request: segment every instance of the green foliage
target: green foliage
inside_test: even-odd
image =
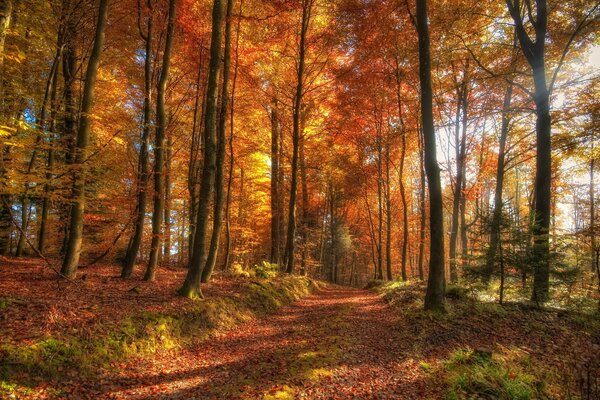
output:
[[[256,277],[262,279],[271,279],[277,276],[279,271],[279,267],[277,264],[266,262],[268,261],[264,261],[260,264],[256,264],[253,268]]]
[[[13,303],[14,300],[11,298],[6,297],[8,298],[0,298],[0,311],[8,309]]]
[[[448,399],[488,399],[511,400],[525,400],[547,398],[544,381],[525,371],[524,365],[527,365],[527,360],[522,358],[515,358],[515,354],[511,354],[506,358],[495,358],[467,349],[458,349],[451,353],[444,367],[446,374],[446,380],[449,386]]]
[[[469,299],[473,299],[473,295],[472,290],[466,287],[455,284],[447,285],[446,290],[445,296],[452,299],[459,300]]]
[[[241,264],[236,262],[232,264],[230,270],[229,269],[229,274],[235,277],[246,278],[254,277],[253,276],[254,271],[252,270],[249,271],[243,268]]]

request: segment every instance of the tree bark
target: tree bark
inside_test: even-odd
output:
[[[491,280],[497,255],[499,249],[501,233],[501,223],[503,207],[503,188],[505,167],[506,149],[506,144],[508,136],[510,123],[510,111],[513,86],[509,82],[506,89],[503,103],[501,129],[499,140],[499,149],[496,173],[496,181],[494,199],[494,206],[491,224],[490,245],[486,257],[486,264],[483,273],[483,279],[487,284]]]
[[[226,230],[226,236],[225,253],[223,267],[224,270],[228,269],[230,264],[231,252],[231,193],[233,181],[233,176],[235,156],[234,151],[234,121],[235,99],[235,92],[238,74],[239,56],[239,42],[241,23],[241,18],[238,17],[236,31],[235,64],[232,82],[231,99],[230,122],[230,134],[228,142],[229,150],[229,162],[228,173],[227,190],[225,210]],[[239,13],[240,17],[242,15],[243,5],[243,0],[240,0]]]
[[[165,184],[164,197],[164,239],[162,257],[162,262],[167,265],[170,264],[171,240],[172,236],[171,231],[172,227],[171,216],[171,175],[172,153],[172,136],[167,134],[167,144],[165,162],[165,169],[164,180]]]
[[[421,115],[423,130],[425,167],[428,180],[430,211],[430,253],[428,282],[424,306],[426,310],[444,310],[444,291],[445,287],[444,266],[444,240],[443,217],[443,204],[441,187],[440,172],[436,154],[436,140],[433,119],[432,94],[429,37],[427,10],[427,0],[417,0],[416,17],[419,47],[419,65],[421,108]]]
[[[395,75],[396,81],[396,89],[398,112],[398,116],[400,124],[401,150],[399,170],[399,183],[403,213],[403,233],[401,249],[401,264],[402,280],[407,282],[407,264],[408,242],[409,227],[408,226],[408,210],[404,180],[404,169],[406,153],[406,130],[404,122],[402,106],[401,85],[401,78],[398,58],[396,58],[396,71]],[[419,275],[422,280],[422,264],[420,264]],[[422,252],[420,254],[422,257]]]
[[[300,114],[302,110],[302,100],[303,94],[306,46],[306,38],[311,16],[313,0],[302,0],[302,13],[299,50],[296,93],[295,93],[293,113],[293,148],[290,195],[286,250],[286,272],[290,274],[294,272],[295,256],[296,215],[298,176],[299,143],[300,137]]]
[[[550,251],[549,231],[551,216],[551,177],[552,173],[551,166],[551,131],[550,94],[546,80],[545,55],[545,43],[547,30],[548,12],[546,0],[535,0],[537,17],[532,23],[534,28],[535,40],[531,39],[524,25],[523,19],[520,13],[520,0],[506,0],[508,9],[515,24],[516,34],[522,51],[532,70],[534,83],[534,97],[536,117],[536,170],[534,186],[535,196],[535,205],[533,231],[534,239],[533,253],[534,259],[534,279],[532,295],[532,300],[539,303],[547,301],[549,297]]]
[[[451,232],[449,248],[450,268],[450,279],[452,283],[458,282],[457,242],[459,227],[459,215],[461,199],[463,198],[463,192],[464,169],[466,150],[466,120],[467,116],[466,112],[467,108],[467,76],[468,62],[464,72],[463,80],[456,90],[457,100],[455,123],[456,168],[456,177],[454,187]],[[463,126],[462,134],[459,134],[461,125],[461,115]]]
[[[420,177],[419,181],[420,185],[419,197],[420,220],[419,233],[418,265],[419,278],[422,282],[424,279],[424,249],[425,241],[426,217],[426,180],[424,167],[423,148],[423,135],[421,129],[417,129],[419,137],[418,141],[419,145],[419,173]]]
[[[83,239],[83,221],[85,202],[86,156],[91,134],[91,121],[90,114],[92,107],[96,78],[104,42],[104,34],[107,22],[109,0],[100,0],[96,29],[93,48],[88,63],[83,89],[83,93],[74,159],[75,168],[73,189],[71,196],[72,202],[70,216],[70,224],[66,246],[66,252],[62,266],[61,273],[67,277],[72,278],[76,273],[79,261]]]
[[[129,243],[126,253],[121,273],[121,277],[126,279],[130,277],[134,269],[142,240],[146,214],[148,192],[149,172],[149,142],[151,130],[152,74],[153,21],[153,7],[152,0],[147,0],[147,5],[149,13],[147,21],[145,34],[140,30],[140,34],[145,42],[144,79],[144,94],[142,131],[140,147],[138,181],[138,193],[134,231]]]
[[[155,135],[154,152],[155,157],[154,168],[154,182],[152,226],[152,238],[149,259],[146,271],[144,276],[144,280],[151,281],[155,279],[156,270],[159,260],[161,237],[161,232],[164,202],[164,184],[165,134],[167,126],[165,107],[165,96],[166,88],[169,76],[171,56],[175,31],[175,19],[177,0],[169,0],[169,6],[167,26],[167,32],[160,76],[157,88],[157,94],[156,119],[157,123]]]
[[[12,0],[0,0],[0,72],[3,64],[4,56],[4,52],[6,33],[10,25],[11,16],[12,14],[13,4]]]
[[[182,286],[179,290],[180,295],[190,298],[203,298],[200,286],[200,281],[207,256],[206,252],[207,236],[210,208],[209,206],[214,187],[217,152],[216,145],[216,120],[218,108],[218,88],[221,62],[220,58],[221,52],[221,30],[223,15],[222,0],[214,0],[213,2],[209,73],[208,77],[207,98],[204,125],[204,137],[205,141],[204,152],[204,161],[202,173],[200,196],[199,202],[200,206],[197,215],[192,254],[186,278]]]
[[[217,130],[217,146],[215,180],[215,196],[213,222],[213,227],[206,265],[203,270],[200,282],[205,283],[209,281],[215,266],[217,258],[221,231],[224,200],[224,168],[227,142],[226,125],[229,108],[229,81],[231,54],[231,22],[233,10],[233,0],[227,0],[226,7],[225,36],[224,34],[224,58],[221,102],[219,110]]]
[[[302,195],[302,210],[301,228],[302,238],[301,261],[301,268],[300,272],[302,276],[306,274],[306,267],[308,247],[309,217],[309,201],[307,177],[307,173],[305,151],[305,134],[304,136],[306,120],[308,112],[308,108],[305,107],[302,111],[299,144],[299,161]]]
[[[271,125],[271,255],[270,257],[271,263],[280,264],[280,251],[281,247],[280,238],[280,228],[281,210],[279,208],[280,203],[279,170],[280,166],[279,151],[279,145],[281,130],[277,108],[277,100],[274,96],[270,115]]]

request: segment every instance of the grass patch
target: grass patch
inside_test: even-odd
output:
[[[448,360],[443,366],[445,374],[445,380],[449,387],[447,395],[449,399],[474,399],[524,400],[548,398],[545,380],[537,377],[528,370],[530,366],[528,359],[517,352],[511,352],[503,356],[488,356],[482,355],[469,349],[458,349],[451,353]]]

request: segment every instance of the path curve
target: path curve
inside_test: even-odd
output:
[[[410,355],[411,344],[405,330],[399,328],[396,314],[373,292],[364,290],[329,288],[309,296],[281,309],[276,313],[242,324],[234,330],[199,344],[192,349],[159,356],[146,363],[135,365],[124,365],[126,371],[113,371],[97,382],[94,389],[96,398],[125,399],[336,399],[421,399],[427,384],[417,363]]]

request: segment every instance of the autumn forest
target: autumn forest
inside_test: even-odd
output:
[[[0,398],[380,399],[600,399],[600,225],[597,178],[600,167],[600,1],[587,0],[0,0]]]

